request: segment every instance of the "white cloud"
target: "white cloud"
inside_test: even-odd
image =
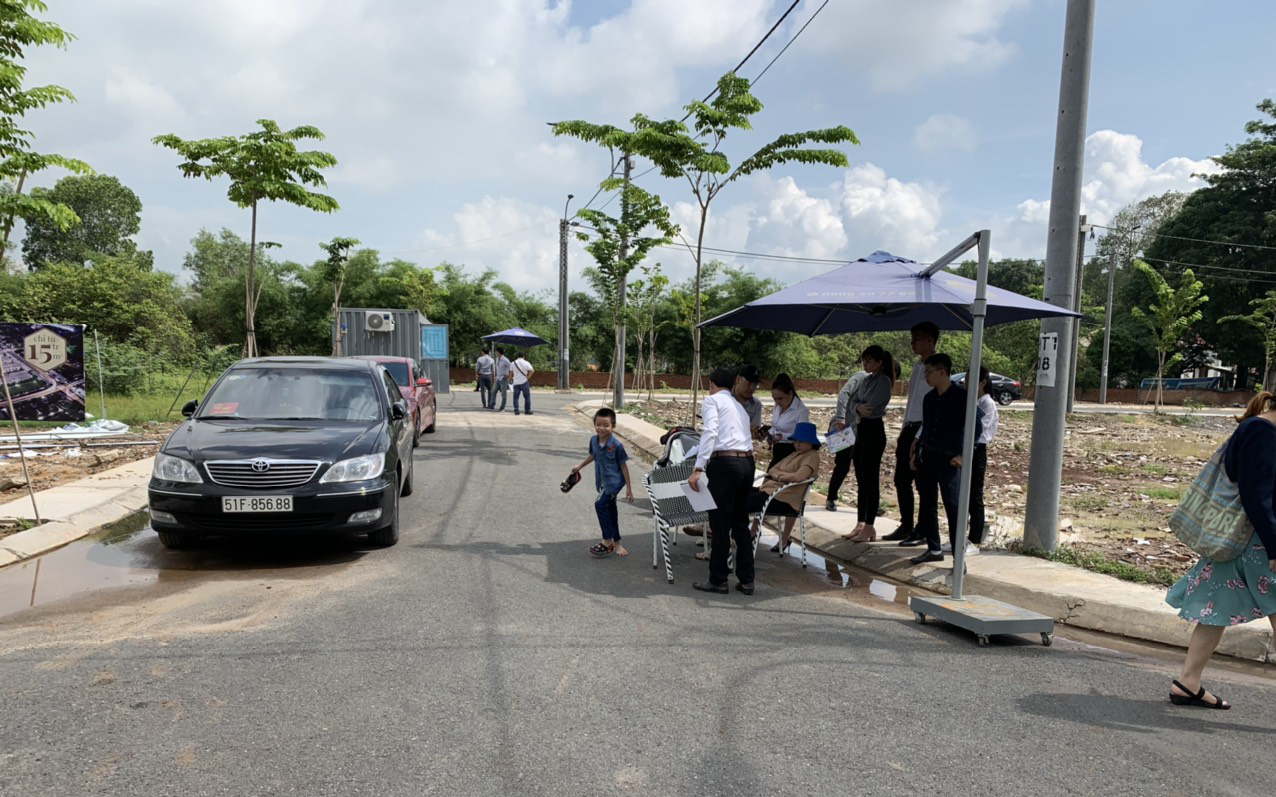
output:
[[[1101,129],[1087,136],[1080,211],[1091,224],[1107,224],[1121,207],[1169,191],[1191,192],[1203,186],[1205,181],[1192,175],[1217,173],[1220,169],[1213,161],[1206,159],[1197,160],[1180,156],[1170,158],[1155,166],[1145,161],[1142,152],[1143,141],[1136,135]],[[1015,214],[1002,217],[994,231],[997,251],[1008,256],[1043,257],[1047,241],[1050,200],[1030,198],[1018,203]]]
[[[448,261],[478,272],[489,268],[500,272],[502,280],[519,289],[538,289],[557,284],[560,211],[507,197],[484,196],[481,200],[463,205],[452,217],[455,231],[441,231],[428,227],[420,236],[420,248],[401,252],[383,252],[388,256],[402,256],[422,262]],[[574,253],[569,251],[569,261],[578,275],[581,266],[589,264],[582,261],[583,252],[573,243]]]
[[[998,39],[998,32],[1011,12],[1028,6],[1027,0],[895,0],[887,3],[876,0],[845,0],[830,5],[817,25],[808,32],[813,46],[840,60],[843,67],[852,74],[866,72],[873,87],[881,91],[897,91],[911,87],[924,78],[953,71],[975,72],[991,70],[1003,64],[1017,52],[1015,45]]]
[[[816,258],[831,258],[843,250],[848,242],[842,219],[834,202],[828,199],[812,197],[790,177],[775,179],[764,177],[758,180],[772,196],[754,220],[750,241],[751,246],[765,253]]]
[[[863,254],[879,249],[885,249],[899,255],[920,260],[934,253],[943,232],[940,225],[942,213],[939,191],[916,182],[904,182],[888,176],[882,168],[870,163],[850,169],[845,175],[841,203],[847,230],[852,240],[862,247],[868,247]]]
[[[927,153],[932,153],[948,151],[973,152],[978,144],[978,137],[973,125],[968,120],[953,114],[938,113],[931,116],[914,130],[913,143],[916,148]]]

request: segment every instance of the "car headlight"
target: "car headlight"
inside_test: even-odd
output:
[[[374,454],[352,458],[334,463],[320,479],[320,483],[334,483],[369,480],[380,477],[384,471],[385,461],[385,454]]]
[[[171,482],[196,484],[204,482],[192,462],[173,456],[160,453],[155,456],[153,471],[153,477],[158,480]]]

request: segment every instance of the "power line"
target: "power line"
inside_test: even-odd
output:
[[[828,4],[829,0],[824,0],[824,2],[812,15],[807,21],[788,42],[753,80],[752,83],[755,84],[762,78],[771,67],[787,50],[807,28]]]
[[[1231,242],[1171,235],[1151,232],[1141,232],[1136,229],[1120,229],[1094,223],[1093,227],[1107,230],[1113,233],[1134,233],[1145,236],[1157,237],[1171,239],[1233,247],[1272,251],[1276,251],[1276,246]]]

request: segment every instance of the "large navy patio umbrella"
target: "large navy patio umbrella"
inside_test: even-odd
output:
[[[483,336],[482,340],[495,344],[519,347],[531,347],[550,344],[548,341],[521,328],[516,327]]]
[[[985,325],[1049,317],[1079,317],[1077,312],[986,285],[991,238],[988,230],[978,231],[928,266],[881,251],[837,269],[782,290],[704,322],[700,326],[723,326],[795,332],[807,335],[902,330],[924,321],[932,321],[942,330],[969,330],[973,334],[968,374],[979,374]],[[970,468],[962,468],[957,529],[953,530],[954,539],[965,540],[970,494]],[[977,396],[973,389],[967,395],[962,461],[972,462]],[[974,247],[978,248],[977,280],[970,280],[946,271],[945,267]],[[955,545],[952,599],[961,600],[964,570],[964,545]]]
[[[796,332],[806,335],[905,330],[922,321],[932,321],[942,330],[972,330],[976,282],[934,266],[928,266],[878,250],[867,257],[756,300],[702,323],[702,326],[724,326]],[[1078,315],[1069,310],[988,285],[985,325],[992,325],[1048,317]]]

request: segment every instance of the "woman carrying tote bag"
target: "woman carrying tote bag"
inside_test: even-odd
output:
[[[1204,557],[1168,591],[1167,602],[1179,610],[1181,618],[1195,623],[1181,675],[1171,683],[1170,700],[1177,705],[1229,710],[1230,703],[1208,692],[1201,684],[1202,673],[1227,627],[1266,617],[1276,630],[1276,513],[1273,508],[1276,491],[1276,396],[1264,390],[1251,401],[1224,450],[1222,462],[1227,478],[1236,484],[1240,500],[1253,531],[1241,555],[1223,563]]]

